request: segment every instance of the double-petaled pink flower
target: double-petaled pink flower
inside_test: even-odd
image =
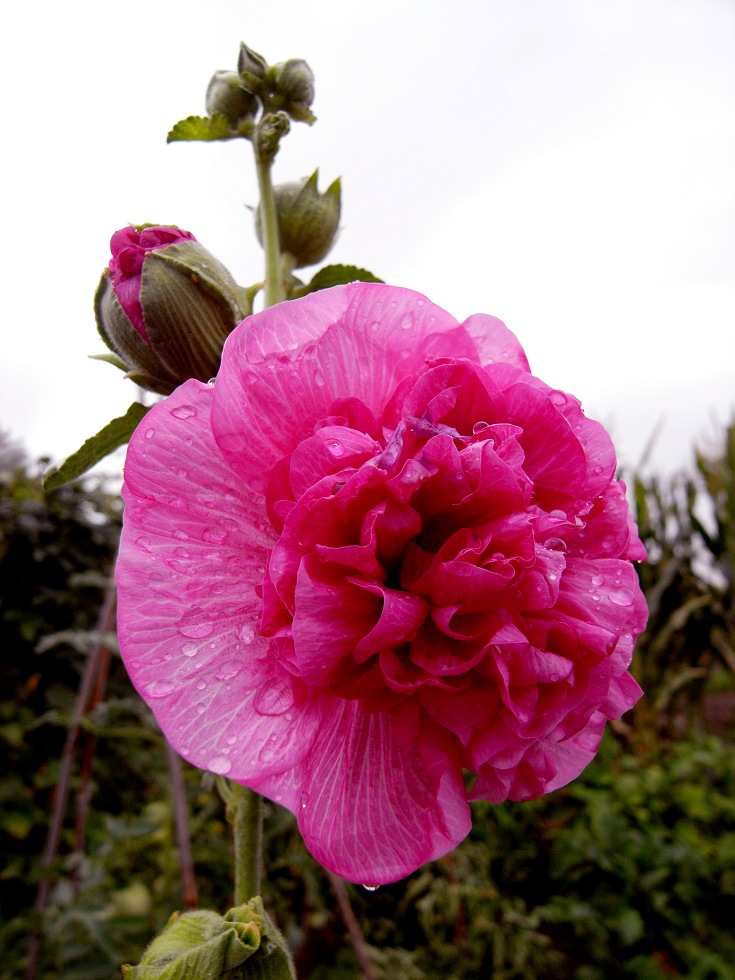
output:
[[[229,337],[215,386],[189,381],[149,412],[130,444],[125,475],[125,521],[118,568],[120,642],[129,672],[176,750],[196,765],[239,780],[294,811],[307,846],[325,866],[351,880],[373,885],[398,879],[454,847],[470,831],[469,799],[528,800],[562,786],[579,774],[596,752],[606,718],[619,718],[641,693],[628,671],[635,639],[645,626],[646,608],[631,561],[645,557],[615,469],[614,449],[603,427],[585,417],[577,400],[533,377],[517,339],[496,318],[476,314],[461,324],[414,291],[356,282],[280,305],[248,318]],[[477,773],[469,791],[462,770]]]

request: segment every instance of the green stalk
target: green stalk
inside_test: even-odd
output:
[[[235,907],[244,904],[250,899],[260,894],[261,880],[263,805],[262,797],[254,791],[235,782],[231,782],[235,863]]]
[[[231,782],[231,804],[235,858],[235,907],[260,894],[261,877],[263,824],[263,799],[258,793],[235,782]],[[261,227],[265,257],[265,271],[264,308],[273,306],[285,299],[277,217],[271,174],[274,152],[264,152],[257,132],[252,139],[260,194]]]
[[[264,293],[264,307],[269,307],[283,301],[285,297],[283,285],[277,215],[271,178],[272,158],[264,159],[263,154],[258,150],[257,139],[254,143],[258,181],[260,194],[261,226],[265,256],[265,265],[266,281]]]

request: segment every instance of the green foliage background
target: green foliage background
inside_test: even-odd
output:
[[[574,784],[533,803],[474,807],[474,830],[454,852],[398,883],[372,893],[346,886],[376,977],[418,980],[425,978],[576,978],[735,978],[735,754],[732,747],[735,710],[735,426],[724,432],[722,451],[697,457],[697,472],[668,480],[633,478],[631,491],[650,561],[639,568],[652,615],[635,655],[634,672],[647,695],[623,721],[609,727],[598,757]],[[120,963],[138,961],[144,947],[183,902],[169,770],[162,736],[114,654],[103,698],[86,717],[76,747],[72,798],[46,911],[32,911],[60,761],[85,660],[101,639],[115,652],[115,637],[95,634],[98,613],[114,559],[120,519],[119,497],[100,483],[85,482],[44,495],[34,469],[6,439],[0,446],[0,906],[0,980],[23,977],[31,934],[43,936],[37,977],[89,980],[119,976]],[[306,852],[290,814],[268,803],[265,837],[267,879],[263,897],[292,945],[300,977],[333,980],[363,975],[329,878]],[[185,765],[186,797],[200,906],[222,912],[231,905],[230,842],[225,809],[211,778]],[[84,805],[85,793],[91,794],[81,847],[75,847],[74,809]]]

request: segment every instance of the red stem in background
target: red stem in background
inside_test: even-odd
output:
[[[328,875],[334,892],[338,902],[343,919],[348,930],[355,954],[357,958],[364,980],[376,980],[376,975],[370,960],[366,944],[352,907],[344,880],[328,870]]]
[[[97,743],[97,735],[92,732],[85,732],[80,771],[79,787],[76,796],[73,846],[74,852],[81,853],[85,848],[86,826],[92,790],[91,779]],[[111,659],[111,654],[108,648],[101,646],[96,669],[95,683],[85,710],[87,715],[103,700],[106,689]],[[74,877],[76,883],[77,872],[75,868]]]
[[[172,792],[174,819],[182,883],[183,903],[187,911],[198,907],[198,893],[195,876],[191,843],[185,785],[181,758],[166,741],[166,752]]]
[[[53,876],[47,871],[58,853],[64,819],[67,809],[74,755],[82,720],[95,691],[99,688],[100,673],[105,661],[109,664],[109,651],[102,643],[98,643],[91,652],[84,667],[61,758],[48,833],[41,859],[41,869],[47,873],[40,880],[33,909],[39,920],[47,905]],[[97,623],[97,632],[102,635],[115,630],[116,589],[113,583],[108,587]],[[25,980],[36,980],[42,935],[38,931],[31,939],[24,976]]]

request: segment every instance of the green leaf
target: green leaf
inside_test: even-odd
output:
[[[58,467],[51,467],[44,476],[42,485],[46,491],[55,489],[79,477],[107,455],[120,446],[126,444],[137,426],[150,408],[136,402],[131,405],[124,416],[114,419],[95,435],[85,441],[81,448],[69,457]]]
[[[294,298],[306,295],[312,292],[338,285],[347,284],[356,281],[379,283],[384,282],[368,271],[359,267],[349,265],[333,264],[320,269],[308,284],[295,290],[293,294]]]
[[[227,119],[223,114],[215,112],[212,116],[190,116],[176,123],[168,134],[166,142],[183,141],[206,141],[230,139],[236,138],[239,134],[231,128]]]

